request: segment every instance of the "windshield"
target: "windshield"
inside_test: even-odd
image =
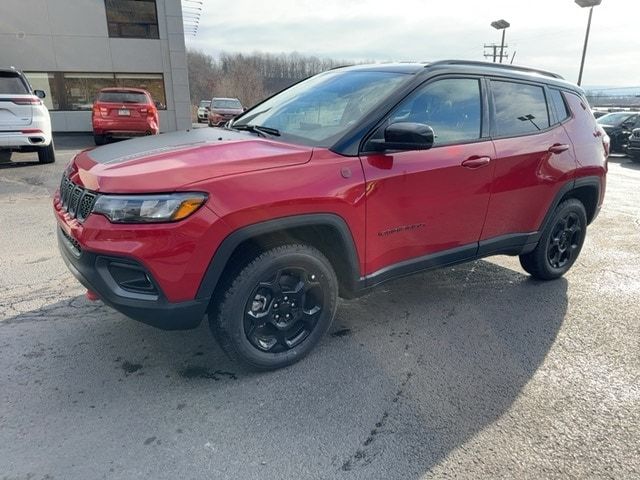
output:
[[[628,112],[619,112],[617,113],[612,113],[602,116],[597,119],[597,123],[604,125],[611,125],[616,126],[623,123],[633,115]]]
[[[145,94],[137,92],[127,92],[109,91],[104,92],[100,92],[98,100],[102,102],[117,103],[148,103],[147,97]]]
[[[213,103],[213,108],[222,109],[242,109],[242,106],[239,100],[235,99],[214,99],[212,103]]]
[[[406,74],[392,72],[344,70],[340,71],[330,71],[313,77],[295,85],[259,105],[234,121],[231,127],[246,125],[255,125],[277,129],[281,135],[291,141],[313,146],[326,147],[330,146],[352,126],[359,121],[378,104],[402,81],[407,78]]]
[[[211,102],[212,101],[208,101],[204,100],[202,101],[200,101],[199,106],[201,108],[205,108],[210,106]]]

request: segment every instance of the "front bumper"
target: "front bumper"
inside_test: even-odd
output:
[[[182,302],[169,302],[146,269],[141,265],[127,258],[108,256],[94,253],[82,249],[63,233],[59,225],[57,229],[58,244],[63,259],[68,268],[83,286],[97,294],[102,301],[116,310],[133,319],[164,330],[183,330],[195,328],[199,325],[205,314],[208,306],[208,299],[198,299]],[[110,266],[124,264],[145,271],[155,288],[152,293],[143,293],[127,290],[122,288],[111,273]]]
[[[633,156],[640,156],[640,142],[630,141],[626,149],[626,153]]]

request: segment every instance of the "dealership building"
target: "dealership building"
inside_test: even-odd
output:
[[[76,132],[91,131],[91,112],[94,99],[101,88],[118,86],[143,88],[149,91],[160,110],[160,127],[162,132],[189,128],[191,124],[191,113],[181,0],[0,0],[0,67],[12,66],[24,72],[34,88],[44,90],[46,94],[45,103],[50,111],[54,132]]]

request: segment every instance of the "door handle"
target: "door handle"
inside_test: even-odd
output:
[[[549,153],[558,154],[566,151],[569,149],[569,145],[563,144],[555,144],[550,147],[549,147],[548,151]]]
[[[476,169],[489,164],[492,158],[485,156],[473,156],[463,161],[461,165],[466,168],[472,169]]]

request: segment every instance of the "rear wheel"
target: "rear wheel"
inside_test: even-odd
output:
[[[0,162],[7,162],[11,160],[12,152],[11,150],[0,150]]]
[[[545,280],[552,280],[560,277],[568,271],[578,257],[585,239],[587,223],[586,214],[583,204],[577,199],[568,199],[557,207],[551,220],[545,229],[535,249],[531,252],[520,256],[520,262],[523,268],[536,279]]]
[[[210,326],[215,337],[229,356],[254,368],[264,370],[281,368],[302,359],[318,342],[331,325],[336,311],[338,288],[336,276],[329,262],[323,254],[316,249],[305,245],[287,245],[274,248],[261,253],[250,262],[232,279],[228,279],[226,287],[218,300],[214,300],[210,313]]]
[[[55,149],[53,139],[50,143],[47,147],[40,147],[38,150],[38,159],[40,163],[45,164],[55,163]]]
[[[106,143],[106,139],[105,135],[94,135],[94,144],[98,146],[103,145]]]

